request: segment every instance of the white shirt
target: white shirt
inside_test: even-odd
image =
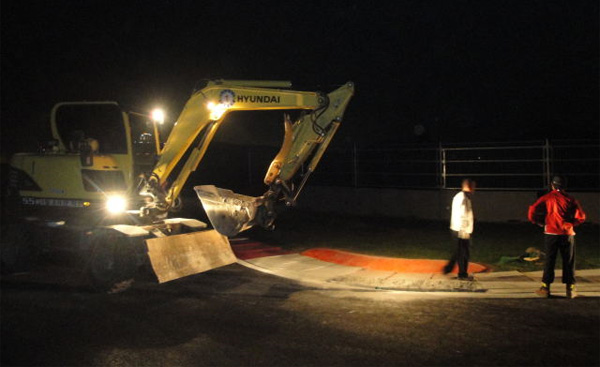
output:
[[[462,191],[454,196],[452,203],[452,208],[450,225],[450,229],[459,232],[459,238],[463,238],[468,239],[473,231],[474,225],[474,219],[471,201],[469,197]]]

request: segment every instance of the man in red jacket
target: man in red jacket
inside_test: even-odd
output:
[[[562,281],[566,286],[567,299],[576,297],[575,284],[575,234],[573,227],[585,222],[585,214],[578,202],[564,191],[564,179],[556,175],[551,182],[552,191],[541,197],[529,207],[528,216],[529,221],[544,227],[546,258],[541,288],[534,293],[545,298],[550,297],[550,286],[554,279],[554,269],[558,250],[560,251],[563,263]]]

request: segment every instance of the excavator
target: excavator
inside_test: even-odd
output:
[[[290,81],[209,80],[204,87],[194,92],[184,106],[165,142],[161,143],[159,132],[160,117],[153,120],[148,114],[126,111],[117,102],[64,102],[56,104],[50,114],[52,139],[41,144],[36,153],[16,153],[10,161],[9,188],[10,216],[14,222],[7,229],[8,245],[2,251],[3,267],[27,265],[33,254],[38,254],[47,248],[78,251],[96,288],[109,290],[132,278],[141,267],[149,268],[158,282],[162,283],[230,264],[236,261],[227,239],[256,225],[273,230],[278,203],[293,206],[311,174],[316,168],[342,121],[344,113],[354,92],[354,83],[348,82],[328,93],[293,90]],[[212,227],[195,218],[182,218],[175,215],[182,207],[181,193],[192,172],[198,168],[217,131],[230,111],[297,110],[298,118],[293,122],[288,114],[284,114],[284,137],[281,147],[268,168],[264,179],[265,193],[257,198],[210,185],[193,186]]]

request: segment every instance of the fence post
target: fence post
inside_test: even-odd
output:
[[[442,144],[440,140],[438,143],[438,155],[437,159],[438,163],[437,177],[438,187],[440,188],[444,188],[444,181],[443,177],[444,175],[443,168],[442,148]]]
[[[353,184],[355,188],[358,188],[358,149],[357,144],[355,141],[353,144]]]
[[[544,152],[544,177],[545,181],[542,187],[548,187],[551,181],[551,149],[549,141],[549,139],[545,139]]]
[[[447,171],[446,162],[446,151],[443,147],[441,142],[440,142],[439,146],[440,156],[439,154],[440,164],[441,183],[441,188],[446,188],[447,186],[447,179],[446,175]]]

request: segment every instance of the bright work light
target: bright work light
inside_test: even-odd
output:
[[[213,103],[215,102],[209,102],[207,105],[208,110],[211,112],[210,117],[211,120],[219,120],[227,110],[226,106],[220,103],[218,104]]]
[[[165,114],[163,110],[159,108],[155,108],[151,113],[152,120],[160,124],[162,124],[165,120]]]
[[[106,202],[106,208],[109,213],[113,214],[117,214],[125,212],[127,203],[125,198],[121,196],[109,196]]]

